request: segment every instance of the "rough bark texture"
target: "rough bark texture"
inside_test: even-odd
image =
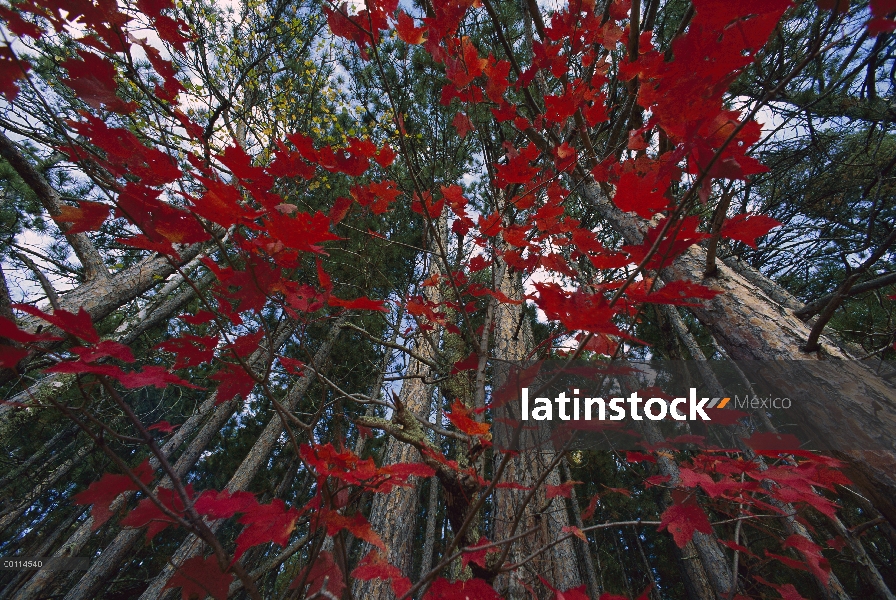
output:
[[[14,315],[12,311],[11,304],[12,304],[6,279],[1,264],[0,266],[0,316],[9,320],[14,321]]]
[[[595,567],[589,541],[578,540],[579,551],[581,558],[579,566],[583,573],[589,596],[595,598],[601,595],[603,590],[597,578],[597,570]],[[585,528],[581,515],[581,511],[575,487],[571,491],[570,503],[572,507],[572,513],[575,526],[581,530]],[[565,458],[562,464],[564,471],[565,480],[571,479],[570,472]]]
[[[418,491],[413,488],[399,487],[387,494],[375,494],[369,520],[387,547],[389,561],[407,576],[412,574],[413,558],[418,551],[414,544],[415,522],[418,505]],[[408,410],[422,417],[427,415],[430,407],[431,386],[426,385],[421,378],[404,379],[399,396],[400,400]],[[416,448],[391,437],[386,444],[382,461],[383,465],[418,461],[420,456]],[[353,590],[354,598],[395,598],[389,581],[376,579],[368,581],[356,581]],[[410,358],[407,375],[418,375],[429,378],[430,368]],[[416,350],[428,358],[432,357],[430,345],[426,343],[417,344]],[[363,556],[370,548],[361,551]]]
[[[494,499],[494,540],[499,541],[538,526],[536,533],[513,543],[507,559],[514,564],[562,536],[562,528],[569,525],[566,507],[560,498],[546,499],[544,485],[560,485],[559,469],[553,468],[538,491],[529,502],[524,502],[528,492],[522,490],[496,489]],[[581,585],[581,578],[578,572],[574,541],[567,539],[539,555],[519,569],[512,578],[505,576],[498,577],[495,588],[510,600],[528,598],[529,594],[519,582],[521,580],[534,587],[540,586],[538,575],[542,576],[558,589],[567,589]],[[523,322],[522,305],[498,304],[495,312],[494,355],[498,360],[521,361],[526,357],[531,335],[529,328]],[[520,453],[509,460],[503,477],[504,481],[519,483],[525,486],[533,486],[556,457],[552,452],[528,450]],[[497,288],[509,298],[519,300],[523,295],[521,274],[512,272],[499,260],[496,267]],[[513,528],[516,516],[521,510],[522,516],[517,527]],[[503,382],[495,380],[494,388],[499,388]]]
[[[790,361],[777,379],[769,373],[782,396],[811,397],[816,401],[795,403],[790,413],[807,429],[814,432],[822,450],[849,463],[848,474],[891,523],[896,523],[896,390],[856,360],[852,360],[832,343],[823,339],[824,353],[803,354],[799,349],[809,336],[809,328],[786,307],[777,302],[758,286],[723,263],[718,264],[718,276],[704,280],[705,252],[695,245],[686,252],[661,274],[664,280],[687,279],[701,283],[724,293],[690,310],[712,333],[731,359],[742,361],[764,361],[763,368],[773,361]],[[602,216],[632,244],[640,243],[645,222],[616,208],[592,181],[582,185],[584,197],[597,207]]]
[[[175,268],[167,258],[159,256],[150,256],[134,266],[121,270],[112,276],[88,282],[60,296],[60,308],[76,313],[81,308],[88,312],[93,320],[97,321],[107,316],[126,303],[138,297],[156,285],[163,279],[175,271]],[[45,322],[35,317],[29,317],[21,320],[20,327],[31,332],[41,325],[46,326]],[[201,245],[197,244],[181,250],[181,258],[184,263],[197,255],[201,250]]]
[[[713,372],[695,338],[689,331],[675,308],[668,305],[665,312],[677,335],[684,344],[700,371],[702,381],[707,384],[710,393],[718,397],[725,396],[724,391]],[[784,523],[790,534],[797,534],[815,543],[809,531],[793,517],[796,512],[793,506],[771,499],[771,503],[781,509],[785,514],[790,515]],[[724,565],[724,554],[718,544],[707,536],[698,532],[694,539],[698,553],[705,561],[721,556]],[[819,589],[826,600],[849,600],[839,579],[831,572],[827,584],[816,577]],[[749,459],[757,461],[761,469],[767,468],[764,458],[756,455],[744,440],[751,434],[744,427],[735,425],[729,429],[737,443],[743,450]],[[648,440],[653,444],[661,442],[663,438],[653,423],[647,423],[644,428],[648,433]],[[713,568],[707,566],[706,571],[712,581],[718,594],[718,588],[715,584],[721,573],[715,573]],[[775,431],[764,411],[755,411],[767,423],[771,430]],[[672,477],[672,481],[678,481],[677,464],[675,466],[675,473]],[[662,461],[671,462],[668,457],[663,457]],[[773,485],[770,481],[763,485]]]
[[[159,293],[160,299],[155,305],[140,311],[133,324],[127,320],[122,323],[110,338],[125,345],[131,345],[145,332],[170,321],[172,315],[196,297],[196,290],[188,285],[180,292],[169,296],[166,292],[167,284]],[[41,401],[48,394],[58,395],[63,393],[77,381],[77,377],[73,374],[50,373],[12,398],[13,403],[27,403],[33,400]],[[0,436],[5,428],[4,419],[14,412],[14,404],[0,405]],[[196,287],[201,290],[207,288],[215,278],[211,273],[196,282]]]
[[[412,575],[413,558],[417,552],[414,544],[415,522],[418,505],[418,493],[416,489],[399,487],[386,494],[374,494],[369,521],[386,545],[388,560],[408,577]],[[431,367],[410,356],[405,376],[412,377],[403,380],[398,399],[408,412],[427,419],[431,406],[432,386],[424,382],[432,377]],[[421,458],[418,450],[408,443],[389,437],[383,450],[382,465],[415,462]],[[352,595],[357,598],[395,598],[388,580],[374,579],[367,581],[356,581],[353,586]],[[420,357],[431,361],[435,358],[440,331],[437,329],[427,334],[419,334],[413,348]],[[438,287],[427,287],[424,295],[428,301],[439,303],[442,299]],[[428,275],[440,272],[434,258]],[[360,555],[365,555],[372,547],[366,544]]]

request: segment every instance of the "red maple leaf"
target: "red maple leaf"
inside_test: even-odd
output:
[[[370,310],[383,312],[387,312],[387,309],[382,301],[372,299],[365,297],[361,297],[351,300],[340,299],[332,296],[328,298],[328,304],[331,306],[344,308],[350,310]]]
[[[247,526],[236,539],[235,561],[249,548],[264,543],[273,542],[285,548],[301,512],[294,508],[287,508],[283,500],[276,498],[270,504],[258,505],[240,518],[239,522]]]
[[[94,327],[90,315],[81,307],[77,314],[60,309],[49,314],[29,305],[23,304],[16,304],[11,307],[42,319],[70,334],[90,343],[96,344],[100,342],[100,338]]]
[[[19,362],[28,355],[28,350],[7,345],[0,345],[0,368],[15,369]]]
[[[562,124],[576,112],[577,106],[575,97],[571,93],[567,93],[560,96],[549,95],[545,96],[545,106],[546,108],[545,115],[551,122]]]
[[[739,241],[753,248],[757,247],[756,239],[763,236],[772,229],[783,224],[770,217],[763,215],[753,215],[746,213],[742,213],[726,220],[723,225],[720,232],[723,237]]]
[[[712,526],[702,508],[694,502],[689,502],[682,504],[674,504],[664,511],[661,517],[660,531],[667,529],[672,535],[678,547],[683,548],[692,538],[695,532],[700,532],[706,534],[712,534]]]
[[[206,490],[195,500],[194,507],[198,514],[214,519],[220,519],[229,518],[238,513],[246,513],[258,506],[257,498],[252,493],[244,491],[237,491],[232,493],[227,490],[220,491],[212,490]]]
[[[461,558],[463,568],[466,568],[469,563],[472,562],[486,569],[486,562],[488,554],[501,552],[498,547],[482,548],[480,551],[475,549],[492,544],[487,538],[481,537],[475,545],[465,548]]]
[[[121,522],[121,526],[138,528],[147,526],[146,538],[147,544],[160,532],[169,526],[179,524],[176,520],[167,514],[150,498],[143,498],[134,509],[129,512]],[[169,511],[179,516],[183,516],[185,508],[181,497],[172,489],[161,487],[156,490],[155,495],[159,502]],[[193,496],[192,487],[188,484],[185,489],[188,496]]]
[[[110,340],[104,340],[98,344],[91,346],[76,346],[71,348],[70,351],[78,356],[82,362],[93,362],[103,358],[111,357],[125,362],[132,363],[136,360],[130,348],[120,343]]]
[[[174,425],[170,424],[167,420],[163,421],[160,421],[146,428],[149,430],[156,430],[160,431],[164,433],[171,433],[180,426],[180,424]]]
[[[155,348],[177,354],[177,359],[172,368],[176,370],[183,368],[197,366],[203,363],[211,361],[214,357],[214,352],[219,340],[218,336],[197,336],[190,334],[182,334],[181,336],[167,340],[156,345]]]
[[[125,102],[116,95],[117,85],[115,80],[116,72],[115,66],[109,61],[96,54],[82,50],[77,50],[81,60],[71,58],[62,62],[61,66],[68,71],[69,77],[65,82],[67,86],[77,93],[78,97],[84,100],[87,104],[96,109],[100,109],[104,104],[109,110],[125,114],[132,113],[137,107],[136,102]]]
[[[695,304],[688,299],[711,299],[724,292],[718,290],[714,290],[708,287],[685,280],[675,280],[668,283],[658,290],[649,291],[652,281],[646,278],[633,284],[626,290],[626,296],[636,302],[689,306]]]
[[[29,63],[23,59],[17,57],[9,46],[5,45],[0,46],[0,93],[10,102],[14,101],[19,92],[18,80],[26,77],[31,67]]]
[[[328,511],[324,518],[326,523],[327,535],[333,536],[339,531],[343,529],[347,530],[356,538],[363,540],[380,549],[385,551],[386,547],[384,543],[377,533],[373,530],[368,520],[360,513],[354,513],[351,518],[333,511]]]
[[[163,589],[180,587],[182,600],[189,600],[193,598],[204,598],[209,595],[218,600],[227,600],[229,588],[234,579],[232,574],[222,572],[215,555],[207,557],[197,556],[186,560],[177,570],[175,574],[169,579]]]
[[[432,477],[435,473],[434,469],[422,463],[394,463],[394,464],[383,466],[377,470],[377,475],[385,479],[380,483],[375,484],[374,492],[385,493],[391,491],[395,486],[412,487],[408,481],[411,476],[422,478]]]
[[[562,591],[555,588],[545,579],[539,575],[539,578],[546,588],[553,593],[551,600],[588,600],[587,590],[587,586],[583,585],[578,587]],[[578,529],[573,527],[571,528],[563,528],[564,530],[569,529]],[[582,537],[584,540],[584,536],[582,533]],[[600,598],[603,599],[603,594]]]
[[[38,341],[57,341],[62,338],[45,334],[35,334],[22,330],[15,323],[4,317],[0,317],[0,338],[4,338],[21,343],[26,343]]]
[[[457,112],[451,124],[454,126],[461,138],[465,138],[467,134],[476,129],[471,120],[467,115],[461,112]]]
[[[380,551],[374,549],[369,552],[359,563],[357,567],[351,573],[352,578],[367,581],[375,579],[391,580],[393,591],[397,597],[401,597],[410,589],[412,584],[408,578],[403,576],[401,570],[390,563]]]
[[[556,497],[570,498],[574,488],[574,486],[582,482],[570,480],[555,486],[556,485],[545,485],[545,498],[550,499]]]
[[[446,413],[447,418],[460,430],[468,435],[475,436],[487,436],[491,426],[487,423],[475,421],[472,417],[472,413],[460,400],[455,400],[451,406],[451,411]]]
[[[395,182],[390,180],[379,182],[374,182],[367,185],[359,185],[353,186],[350,190],[351,196],[362,206],[370,206],[373,214],[382,214],[388,211],[390,204],[395,201],[400,194],[399,190],[394,188]]]
[[[67,228],[66,233],[72,234],[98,230],[102,224],[109,215],[111,207],[103,203],[81,200],[76,207],[65,205],[60,208],[59,214],[54,217],[54,220],[61,223],[73,223]]]
[[[634,212],[643,218],[650,219],[657,212],[669,208],[670,204],[668,199],[664,195],[668,187],[668,182],[662,180],[650,173],[643,175],[631,171],[622,174],[616,185],[616,192],[613,198],[614,204],[621,210],[628,212]]]
[[[415,27],[413,18],[403,11],[399,11],[395,30],[399,38],[406,43],[414,45],[422,43],[424,40],[425,27]]]
[[[306,597],[312,597],[323,589],[334,597],[341,598],[346,588],[344,574],[330,552],[324,550],[320,551],[313,564],[305,567],[290,585],[290,589],[295,589],[303,584],[307,586]]]
[[[110,506],[119,495],[128,491],[136,491],[140,489],[129,475],[120,475],[105,473],[99,481],[93,483],[85,490],[72,497],[75,504],[92,504],[91,513],[93,519],[92,530],[96,530],[112,516]],[[147,460],[132,470],[137,479],[147,485],[153,480],[153,472]]]
[[[216,405],[230,400],[237,396],[244,398],[249,394],[255,385],[256,381],[249,375],[241,365],[230,363],[224,363],[221,369],[208,378],[218,381]]]
[[[439,578],[433,582],[430,588],[424,596],[424,600],[501,600],[501,598],[493,588],[482,579],[473,579],[451,582],[443,578]]]

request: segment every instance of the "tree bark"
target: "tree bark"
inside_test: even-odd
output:
[[[412,576],[413,558],[418,551],[415,545],[415,525],[418,493],[415,488],[397,487],[388,494],[374,494],[369,521],[388,549],[387,559],[406,576]],[[411,358],[406,375],[418,375],[422,378],[405,379],[398,398],[410,412],[422,417],[426,416],[430,408],[431,385],[425,385],[423,378],[430,375],[430,368]],[[419,461],[419,453],[413,446],[390,437],[386,444],[382,461],[384,465]],[[394,598],[390,581],[374,579],[367,581],[356,581],[353,587],[353,597],[385,599]],[[426,342],[416,345],[417,352],[431,358],[431,346]],[[370,548],[366,547],[361,553],[362,557]]]
[[[685,551],[686,556],[694,558],[700,561],[703,573],[713,592],[709,598],[715,598],[719,600],[728,600],[731,593],[732,574],[724,554],[716,540],[715,536],[696,532],[690,543],[696,553]],[[670,477],[670,485],[677,485],[680,480],[680,475],[678,464],[671,458],[662,454],[657,457],[657,464],[662,475]],[[642,421],[641,426],[645,438],[652,446],[656,446],[665,440],[653,421]],[[698,578],[690,583],[692,588],[699,593],[704,589],[700,573],[687,570],[685,575]]]
[[[528,491],[511,489],[496,489],[494,496],[494,541],[498,542],[537,526],[537,532],[531,536],[514,542],[508,555],[508,559],[512,564],[553,542],[563,535],[561,529],[569,525],[566,508],[561,499],[546,500],[545,485],[560,485],[559,471],[555,468],[549,474],[532,499],[524,505]],[[540,587],[539,576],[543,577],[557,589],[565,590],[582,585],[578,570],[575,549],[572,539],[567,539],[540,554],[515,572],[512,578],[505,575],[496,579],[496,589],[509,599],[515,600],[529,597],[520,580],[535,588]],[[494,332],[494,356],[501,361],[521,361],[526,358],[531,336],[527,323],[520,321],[525,318],[522,304],[496,304]],[[502,480],[529,486],[535,485],[539,476],[555,459],[553,452],[531,448],[535,444],[527,444],[530,448],[510,457]],[[522,300],[523,294],[521,274],[510,270],[502,260],[496,258],[495,265],[496,288],[512,300]],[[493,389],[499,389],[503,383],[497,376]],[[516,514],[522,511],[518,526],[514,529]]]
[[[0,516],[0,534],[4,531],[26,512],[33,502],[40,497],[63,477],[69,473],[94,447],[89,444],[83,444],[72,457],[66,460],[41,481],[21,500],[16,507],[10,507],[9,511]]]
[[[583,567],[587,589],[589,596],[593,598],[599,597],[603,590],[597,578],[597,571],[595,568],[590,546],[590,542],[579,540],[579,544],[582,558],[581,563],[581,567]],[[576,491],[573,487],[571,491],[570,501],[572,508],[572,513],[575,524],[580,530],[584,529],[584,525],[581,515],[581,511]],[[564,459],[562,463],[565,479],[570,480],[571,476],[567,461]]]
[[[417,551],[414,544],[418,491],[414,488],[397,487],[388,494],[374,494],[371,511],[368,520],[384,542],[388,551],[386,558],[408,578],[412,575],[413,559]],[[432,370],[428,365],[414,357],[409,357],[406,371],[398,399],[408,412],[419,417],[428,418],[431,407],[433,386],[424,382],[432,376]],[[419,452],[415,447],[390,436],[386,442],[381,463],[383,465],[414,462],[419,460]],[[378,579],[366,581],[356,580],[352,588],[353,598],[395,598],[389,581]],[[440,328],[433,331],[419,334],[415,340],[414,349],[417,355],[431,362],[436,358]],[[438,286],[426,288],[424,295],[427,300],[438,304],[443,300]],[[440,272],[436,257],[432,255],[427,277]],[[362,557],[373,547],[366,543],[361,552]],[[432,489],[438,490],[435,476],[431,480]],[[437,234],[442,232],[437,224]],[[441,217],[436,223],[442,223]]]
[[[694,245],[661,274],[664,280],[688,279],[725,293],[690,309],[702,324],[707,327],[733,360],[746,361],[763,361],[763,367],[774,365],[773,361],[789,361],[787,369],[774,381],[782,396],[811,397],[817,400],[795,404],[791,412],[805,428],[814,432],[822,450],[849,463],[847,473],[891,523],[896,523],[896,391],[885,381],[827,341],[823,339],[825,353],[802,353],[799,349],[808,338],[809,329],[790,309],[773,300],[765,291],[723,263],[718,264],[718,277],[704,279],[705,251]],[[582,183],[582,194],[616,230],[620,232],[629,244],[642,243],[645,221],[617,209],[591,179]]]
[[[666,313],[678,336],[684,344],[697,366],[703,381],[709,389],[709,393],[717,397],[725,396],[723,389],[709,365],[705,356],[694,337],[688,330],[675,307],[666,306]],[[793,517],[796,512],[792,505],[770,499],[771,503],[781,509],[786,514],[790,516],[783,522],[789,533],[799,535],[815,543],[809,530]],[[825,600],[848,600],[848,596],[837,576],[831,573],[827,582],[814,578]],[[736,425],[728,429],[735,441],[749,459],[757,462],[762,470],[768,468],[763,456],[757,456],[744,440],[750,434],[744,427]],[[703,544],[712,543],[716,548],[711,550],[716,551],[724,558],[724,553],[714,539],[710,542],[704,540],[706,536],[698,532],[695,537],[698,553],[704,557],[707,553],[707,549],[701,549],[701,544],[697,537],[704,538]],[[663,438],[653,423],[646,423],[645,428],[656,441],[649,439],[652,444],[661,442]],[[763,410],[755,411],[772,433],[776,431]],[[675,464],[676,475],[672,476],[672,481],[678,481],[677,464]],[[707,567],[706,572],[712,577],[713,569]],[[731,573],[731,582],[735,581],[736,573]],[[772,485],[770,481],[763,485]],[[671,459],[663,457],[667,461]]]

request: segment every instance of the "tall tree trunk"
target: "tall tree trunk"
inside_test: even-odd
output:
[[[24,497],[20,498],[17,506],[11,508],[0,517],[0,534],[25,513],[35,500],[41,497],[61,479],[65,476],[86,457],[88,453],[94,449],[91,444],[83,444],[72,457],[66,460],[41,481],[36,484]]]
[[[37,463],[39,462],[43,463],[47,462],[46,457],[50,452],[55,450],[56,445],[64,438],[72,436],[76,433],[76,428],[63,428],[48,441],[42,445],[40,450],[32,455],[20,465],[10,470],[7,474],[0,478],[0,493],[10,483],[15,481],[21,475]],[[68,443],[75,443],[74,440]]]
[[[0,264],[0,316],[11,321],[15,320],[11,305],[12,303],[6,279],[2,268],[2,264]]]
[[[538,530],[533,535],[514,542],[508,555],[508,559],[512,564],[547,546],[562,535],[562,528],[569,525],[566,507],[559,498],[546,499],[545,485],[560,485],[559,469],[553,468],[531,501],[524,504],[527,491],[511,489],[496,489],[494,497],[494,540],[497,542],[537,526]],[[540,587],[539,576],[543,577],[556,588],[563,590],[579,586],[581,582],[573,540],[567,539],[543,552],[516,572],[512,578],[506,575],[498,578],[496,589],[510,600],[529,598],[520,580],[535,588]],[[531,332],[526,322],[522,304],[496,304],[494,327],[494,357],[502,361],[523,361],[531,344]],[[509,459],[502,480],[529,486],[535,485],[538,478],[555,459],[554,453],[547,450],[528,449],[523,451]],[[521,273],[512,271],[501,259],[496,259],[494,270],[498,289],[512,300],[523,300]],[[493,388],[498,389],[504,383],[496,378]],[[517,517],[521,512],[521,518],[514,528]]]
[[[791,412],[803,426],[815,433],[822,450],[849,463],[847,473],[891,523],[896,524],[896,391],[886,382],[828,341],[823,342],[825,353],[803,353],[800,348],[809,336],[809,327],[794,315],[792,310],[775,301],[764,291],[724,263],[718,263],[718,276],[704,279],[706,256],[702,248],[693,246],[660,274],[665,280],[686,279],[699,282],[724,293],[689,310],[707,327],[732,359],[743,361],[766,361],[763,365],[772,365],[771,361],[788,361],[787,369],[776,382],[781,395],[815,399],[794,404]],[[642,243],[645,221],[617,209],[590,177],[581,187],[583,195],[630,244]]]
[[[665,312],[677,334],[695,362],[701,375],[702,381],[706,383],[711,394],[719,398],[725,395],[702,350],[677,311],[676,307],[668,306]],[[815,543],[808,529],[795,519],[796,511],[792,505],[770,498],[771,503],[788,515],[784,522],[785,526],[790,534],[797,534]],[[816,577],[816,582],[825,600],[849,600],[844,588],[837,576],[831,573],[827,582]],[[729,430],[736,443],[750,460],[756,461],[762,471],[768,467],[763,457],[755,454],[744,440],[750,433],[745,427],[734,425]],[[652,422],[644,426],[659,443],[664,439]],[[762,410],[758,411],[771,432],[777,432]],[[878,584],[877,580],[872,577],[868,581],[873,585]],[[712,542],[723,556],[720,548],[713,538]],[[764,486],[772,486],[772,482],[763,482]],[[840,524],[839,520],[834,518],[835,525]],[[672,481],[677,481],[677,476],[672,476]],[[697,543],[698,552],[701,546]],[[656,443],[649,438],[651,444]],[[728,576],[733,578],[736,573]],[[664,460],[671,460],[664,456]],[[712,573],[711,568],[706,571]],[[706,552],[699,553],[703,556]]]
[[[413,558],[417,552],[414,542],[418,492],[413,488],[398,487],[387,494],[374,494],[369,521],[386,545],[388,560],[408,577],[412,574]],[[431,385],[424,384],[423,377],[430,377],[430,368],[411,357],[406,375],[419,375],[421,378],[405,379],[398,398],[408,410],[422,417],[428,414],[431,404]],[[384,450],[382,465],[419,461],[419,453],[414,447],[390,437]],[[368,581],[356,581],[353,587],[353,597],[386,599],[394,597],[389,581],[376,579]],[[433,355],[429,344],[421,343],[416,346],[417,352],[429,358]]]
[[[716,540],[715,536],[699,532],[695,532],[692,543],[708,581],[714,593],[714,597],[720,600],[728,600],[731,591],[732,577],[731,571],[724,554]],[[681,480],[678,465],[672,458],[662,454],[657,457],[657,463],[661,474],[670,477],[670,485],[675,485]],[[643,421],[641,425],[645,438],[652,446],[657,446],[665,440],[656,425],[651,421]],[[695,581],[691,585],[699,591],[703,587],[701,582]],[[692,574],[685,572],[688,577]]]
[[[70,515],[60,524],[53,526],[52,531],[48,533],[41,531],[34,544],[29,547],[25,547],[20,555],[27,556],[44,557],[49,553],[59,540],[89,507],[85,506],[74,507]],[[30,571],[21,571],[14,576],[9,583],[5,585],[0,593],[0,600],[7,600],[28,578]]]
[[[427,515],[424,536],[424,544],[420,570],[421,576],[429,572],[433,565],[435,540],[438,515],[439,501],[439,482],[437,477],[434,476],[429,479],[429,492],[427,504]],[[437,406],[436,411],[436,425],[442,427],[442,404],[440,399],[436,399]]]
[[[593,598],[600,596],[603,590],[597,578],[597,571],[595,568],[590,546],[590,542],[579,540],[582,558],[580,568],[583,567],[587,589],[589,596]],[[581,511],[576,491],[573,487],[570,500],[572,511],[575,526],[581,530],[585,528],[581,515]],[[564,470],[564,476],[567,481],[571,479],[571,474],[569,469],[567,460],[565,458],[561,464]]]
[[[131,345],[145,332],[170,321],[172,315],[196,297],[196,289],[192,286],[187,286],[181,291],[175,294],[176,286],[171,287],[167,284],[158,293],[158,300],[138,312],[133,322],[127,319],[120,324],[110,339],[126,345]],[[25,403],[34,400],[42,403],[47,395],[58,396],[70,388],[77,380],[77,375],[68,373],[50,373],[13,397],[12,402]],[[0,405],[0,435],[2,435],[6,418],[13,412],[13,405]],[[214,280],[214,275],[210,273],[196,281],[196,288],[204,291]]]
[[[387,549],[387,559],[407,577],[412,576],[413,558],[418,553],[414,543],[418,492],[415,488],[398,487],[387,494],[374,494],[369,520],[374,530],[379,534]],[[408,364],[398,399],[408,412],[423,418],[428,418],[432,403],[433,386],[424,382],[433,376],[429,366],[413,357],[408,357]],[[419,461],[419,453],[416,448],[390,436],[386,442],[381,465]],[[354,598],[395,598],[389,581],[377,579],[367,581],[356,580],[351,590]],[[413,349],[421,357],[431,361],[436,357],[439,340],[440,328],[433,331],[420,333],[416,338]],[[424,296],[429,302],[441,303],[442,296],[438,286],[426,287]],[[431,263],[426,271],[427,278],[440,272],[436,256],[430,256]],[[364,555],[372,548],[366,543],[360,554]],[[443,218],[438,218],[436,226],[440,234],[442,228],[437,225],[443,222]]]

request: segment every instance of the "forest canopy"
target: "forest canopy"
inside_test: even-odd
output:
[[[0,569],[0,599],[205,598],[688,600],[896,598],[896,274],[895,1],[830,0],[445,0],[240,0],[0,0],[0,558],[87,559],[86,568]],[[634,440],[590,446],[576,430],[546,441],[506,406],[554,386],[576,396],[591,381],[610,396],[672,399],[683,390],[705,397],[713,425],[673,418],[633,421]],[[677,364],[678,388],[669,388],[633,364]],[[757,402],[728,402],[736,388]],[[787,408],[759,398],[788,397]]]

